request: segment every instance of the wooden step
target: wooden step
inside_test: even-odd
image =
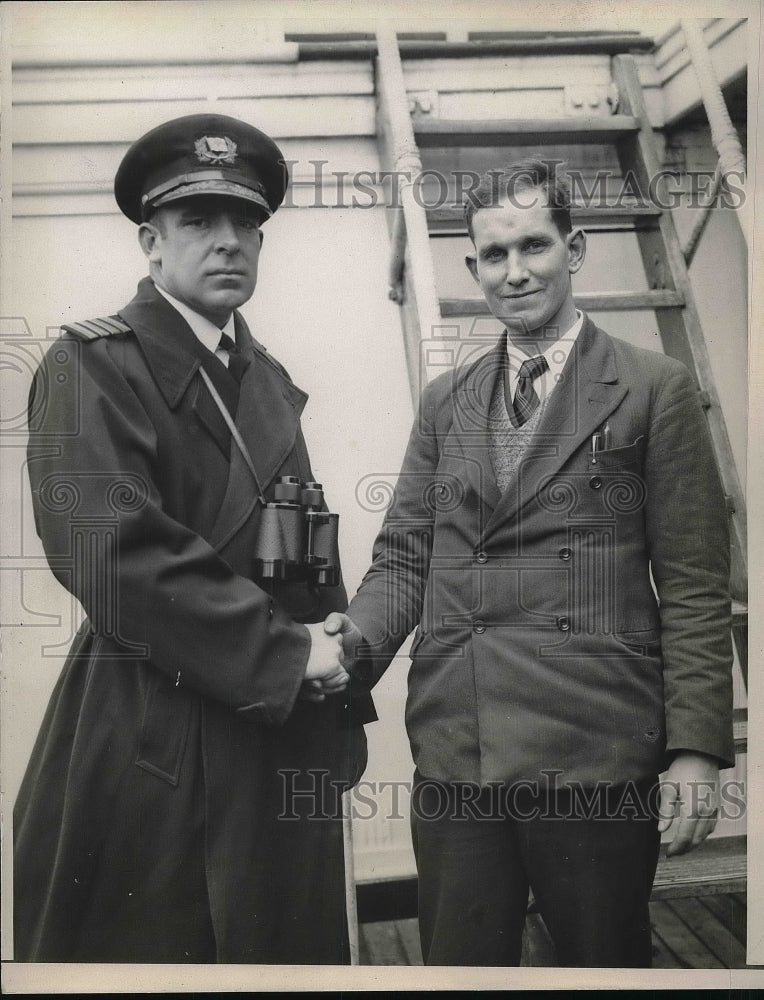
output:
[[[652,894],[654,900],[746,892],[746,836],[725,836],[710,838],[690,853],[669,858],[666,854],[667,844],[662,845],[660,857]],[[358,915],[361,923],[415,917],[417,912],[417,876],[397,878],[357,884]],[[529,913],[537,912],[532,897],[529,903]]]
[[[733,710],[733,735],[736,754],[742,754],[747,752],[747,708],[738,708]]]
[[[589,232],[603,231],[614,232],[630,231],[637,228],[656,228],[662,212],[658,207],[643,204],[632,206],[626,205],[574,206],[571,211],[573,224],[582,226]],[[427,210],[428,229],[433,236],[467,235],[467,230],[462,206],[443,206]]]
[[[652,900],[743,892],[746,886],[746,836],[711,838],[690,853],[670,858],[666,856],[666,845],[661,846],[661,855],[652,894]]]
[[[416,140],[420,148],[459,146],[488,146],[519,145],[523,146],[573,144],[611,144],[624,137],[638,134],[639,122],[634,116],[613,115],[608,117],[547,119],[467,120],[424,118],[413,118],[412,123]]]
[[[584,293],[575,295],[575,303],[582,310],[595,312],[600,311],[624,311],[647,310],[670,308],[681,308],[684,303],[682,295],[675,290],[662,289],[639,292],[618,291],[597,293]],[[469,317],[490,315],[490,311],[484,299],[472,298],[452,299],[440,299],[441,317]]]

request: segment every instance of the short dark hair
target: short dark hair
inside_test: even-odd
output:
[[[563,238],[572,231],[570,187],[564,174],[558,169],[561,165],[559,161],[547,161],[528,159],[515,162],[499,169],[489,171],[482,175],[477,186],[467,193],[464,210],[469,235],[474,244],[473,217],[480,208],[494,207],[504,200],[512,200],[516,191],[537,188],[545,192],[552,218]]]

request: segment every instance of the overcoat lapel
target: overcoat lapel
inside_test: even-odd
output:
[[[210,393],[202,382],[197,382],[192,390],[194,396],[192,407],[197,417],[212,437],[225,456],[229,459],[230,451],[231,435],[225,420]]]
[[[241,317],[235,313],[236,340],[249,362],[241,382],[235,422],[248,450],[262,491],[266,491],[294,444],[301,414],[307,398],[268,357],[264,349],[256,345]],[[137,295],[120,314],[136,334],[154,378],[171,410],[175,410],[192,384],[202,362],[194,333],[176,309],[157,291],[148,277],[139,283]],[[259,501],[258,489],[248,465],[205,386],[196,381],[192,406],[201,424],[229,458],[229,470],[225,495],[209,537],[215,547],[220,550],[244,524]]]
[[[194,333],[177,310],[157,292],[150,278],[145,278],[139,283],[136,297],[119,312],[136,336],[153,377],[171,411],[176,409],[189,386],[201,362]]]
[[[236,315],[237,342],[249,363],[242,377],[235,423],[248,452],[257,475],[257,484],[246,460],[235,441],[231,438],[230,467],[226,492],[211,535],[211,543],[218,549],[222,548],[247,520],[259,499],[260,492],[265,493],[295,444],[300,417],[308,396],[290,381],[267,356],[264,350],[255,344],[241,316]]]

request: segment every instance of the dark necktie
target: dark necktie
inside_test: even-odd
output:
[[[228,370],[238,383],[240,382],[243,374],[248,366],[248,362],[242,355],[238,347],[229,335],[222,333],[218,347],[228,352],[229,357]]]
[[[509,413],[511,423],[519,429],[532,415],[541,403],[534,389],[533,381],[548,369],[547,359],[542,355],[524,361],[521,366],[513,403]]]

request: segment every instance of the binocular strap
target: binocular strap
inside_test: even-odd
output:
[[[245,443],[229,411],[203,366],[200,366],[200,373],[211,394],[213,399],[225,421],[240,452],[255,481],[260,502],[265,506],[266,500],[253,463]]]

